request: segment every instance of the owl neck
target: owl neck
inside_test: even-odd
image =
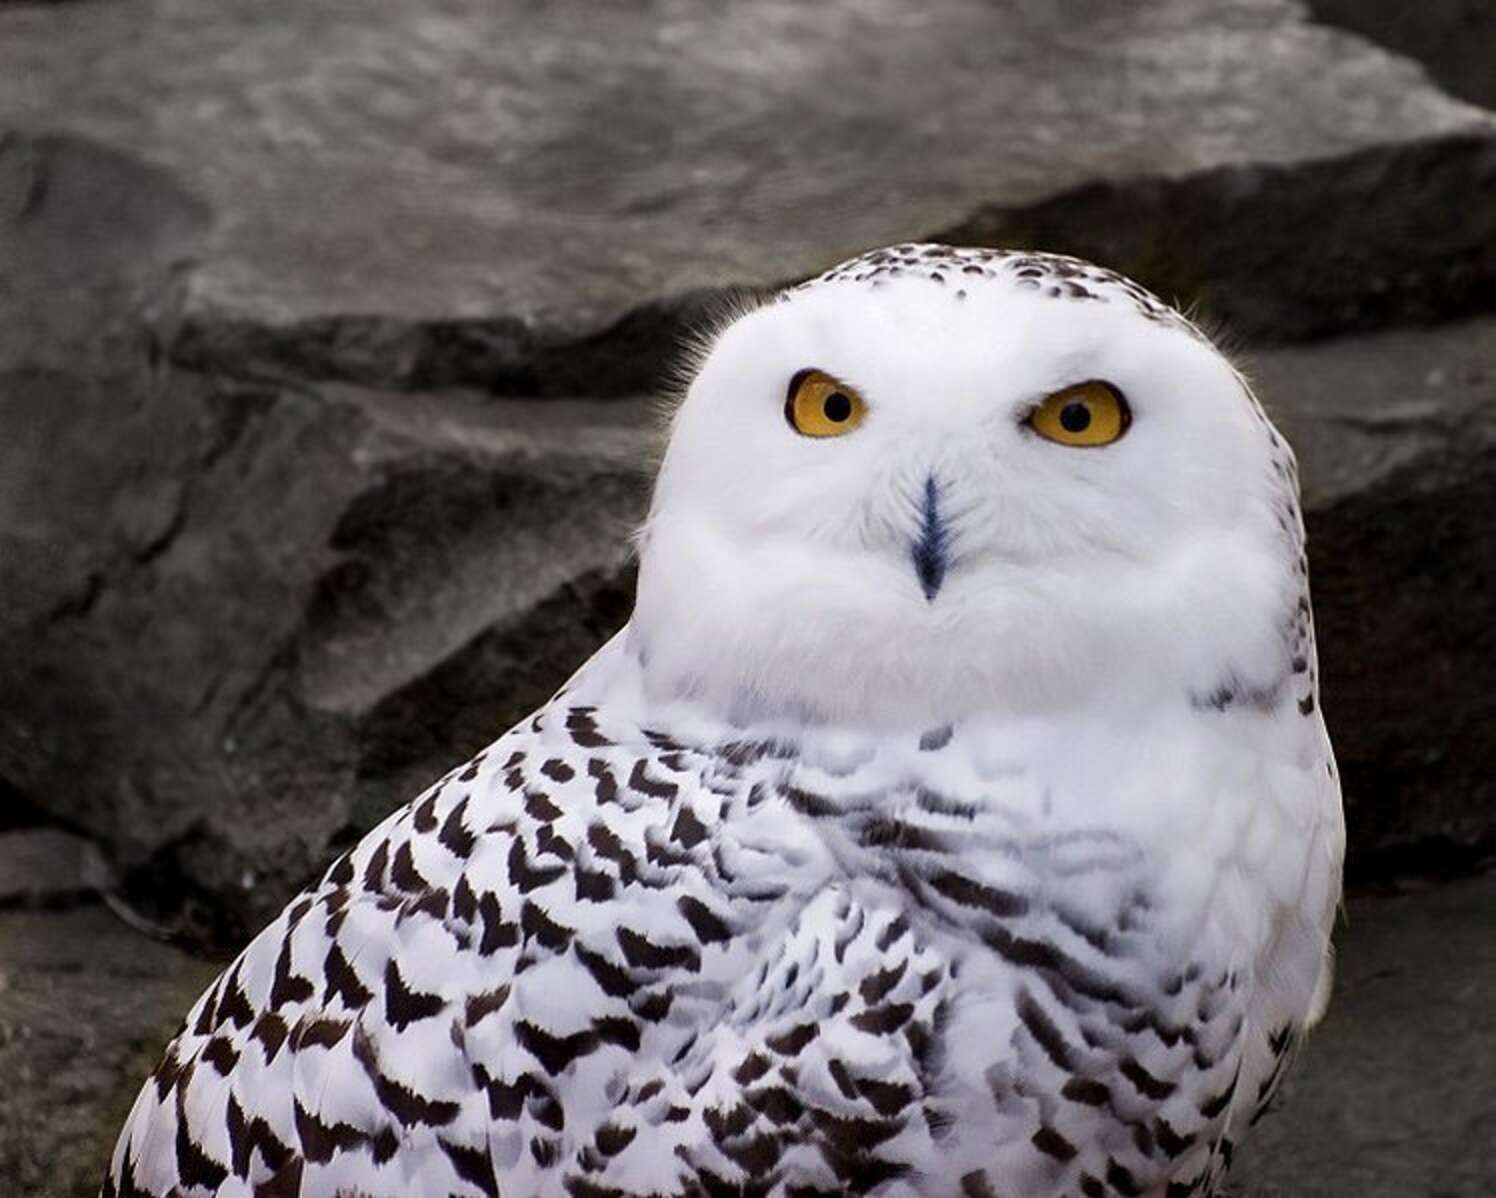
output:
[[[1042,703],[1027,709],[993,704],[950,718],[923,717],[894,706],[870,719],[831,720],[799,707],[724,701],[709,691],[663,687],[651,674],[646,643],[632,623],[623,628],[581,668],[551,702],[558,707],[585,705],[607,711],[623,727],[667,732],[681,741],[704,747],[750,740],[797,746],[797,752],[834,770],[865,756],[872,744],[903,744],[914,774],[949,744],[979,745],[981,758],[1000,774],[1008,768],[1004,746],[1051,742],[1056,735],[1084,737],[1086,744],[1071,744],[1074,752],[1122,753],[1130,738],[1149,739],[1165,724],[1179,735],[1229,736],[1245,743],[1284,724],[1304,721],[1296,691],[1291,685],[1262,691],[1236,680],[1232,691],[1223,687],[1194,693],[1153,686],[1130,691],[1102,688],[1057,710]],[[1053,752],[1064,756],[1064,744],[1054,743]]]

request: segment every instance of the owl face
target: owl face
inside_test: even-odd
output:
[[[652,685],[748,716],[883,723],[953,721],[977,712],[1096,701],[1135,702],[1140,692],[1209,693],[1216,678],[1265,679],[1281,666],[1284,622],[1294,595],[1297,523],[1290,457],[1230,364],[1187,323],[1127,281],[1067,259],[900,247],[893,268],[864,257],[739,318],[714,337],[678,410],[642,544],[639,601],[633,628]]]

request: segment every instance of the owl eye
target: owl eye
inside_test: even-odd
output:
[[[1029,414],[1025,422],[1043,438],[1061,445],[1080,447],[1100,447],[1116,442],[1127,430],[1131,421],[1130,409],[1120,391],[1108,383],[1094,380],[1070,386],[1050,395]]]
[[[857,392],[823,371],[808,368],[799,372],[791,379],[785,407],[786,418],[792,428],[804,436],[820,438],[841,436],[857,428],[866,416],[867,404]]]

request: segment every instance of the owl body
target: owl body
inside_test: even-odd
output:
[[[1244,389],[1225,415],[1266,478],[1220,483],[1231,502],[1161,492],[1169,519],[1206,524],[1211,536],[1163,531],[1164,554],[1151,559],[1108,494],[1107,458],[1038,460],[1043,483],[1077,488],[1076,508],[1022,490],[1008,417],[974,429],[934,404],[934,430],[897,426],[897,394],[913,392],[931,333],[916,321],[901,357],[877,321],[860,335],[891,360],[811,415],[833,424],[880,417],[874,375],[884,383],[891,443],[867,446],[869,486],[806,511],[800,489],[836,466],[829,441],[781,469],[782,494],[730,465],[765,432],[700,423],[718,367],[750,372],[729,341],[752,313],[718,338],[681,412],[644,539],[635,618],[540,711],[383,823],[262,933],[198,1003],[135,1104],[103,1192],[112,1195],[813,1195],[1210,1195],[1329,990],[1328,931],[1339,890],[1340,798],[1318,701],[1291,458]],[[767,325],[751,348],[790,383],[773,415],[798,435],[805,366],[837,356],[816,304],[842,287],[881,302],[876,283],[918,298],[980,266],[1011,300],[1023,261],[1043,261],[1078,288],[1069,261],[905,246],[828,275],[792,326]],[[1179,367],[1230,393],[1197,333],[1121,289],[1122,320],[1150,324]],[[1059,382],[1138,368],[1084,340],[1058,350]],[[1048,308],[1004,307],[1030,342]],[[1187,462],[1174,486],[1211,485]],[[1094,511],[1099,528],[1052,528]],[[1165,421],[1138,399],[1130,419]],[[724,510],[699,502],[704,478]]]

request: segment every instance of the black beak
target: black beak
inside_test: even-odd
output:
[[[912,550],[912,559],[916,573],[927,601],[933,601],[941,586],[949,563],[948,534],[939,512],[939,488],[932,474],[926,479],[920,520],[919,533]]]

